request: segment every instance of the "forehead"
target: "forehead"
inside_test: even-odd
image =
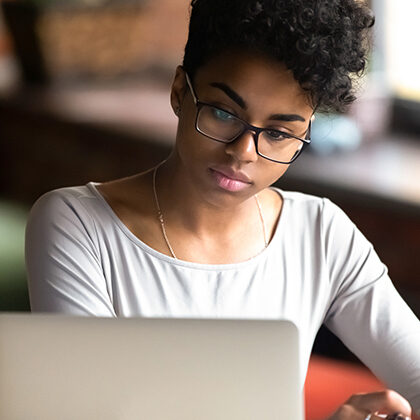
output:
[[[248,52],[226,52],[215,57],[198,69],[194,79],[194,85],[206,95],[224,95],[210,84],[216,82],[226,84],[243,98],[251,110],[255,108],[277,111],[298,111],[305,114],[312,114],[312,109],[308,93],[301,87],[294,77],[292,72],[286,68],[284,64],[261,54],[255,54]]]

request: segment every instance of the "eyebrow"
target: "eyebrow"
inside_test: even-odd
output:
[[[248,108],[246,103],[244,99],[237,93],[227,85],[225,83],[217,82],[213,82],[209,85],[220,89],[243,109],[245,110]],[[300,121],[305,122],[305,118],[297,114],[273,114],[267,119],[272,120],[276,120],[288,122]]]
[[[297,114],[274,114],[269,117],[269,120],[276,120],[288,122],[300,121],[305,122],[305,119],[301,116]]]
[[[214,82],[210,83],[210,86],[215,87],[220,89],[235,102],[242,108],[246,111],[247,107],[246,103],[242,97],[233,90],[227,85],[224,83],[217,82]]]

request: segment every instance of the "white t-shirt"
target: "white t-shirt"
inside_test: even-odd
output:
[[[83,186],[59,189],[46,194],[39,199],[32,209],[27,227],[26,260],[32,311],[55,312],[77,315],[108,316],[181,317],[287,319],[295,323],[300,331],[302,372],[306,372],[307,365],[314,339],[320,326],[324,323],[380,378],[407,398],[418,412],[420,408],[420,323],[396,291],[372,246],[342,211],[328,200],[294,192],[278,191],[284,201],[282,213],[271,242],[262,253],[246,261],[234,264],[212,265],[187,262],[169,257],[151,248],[135,236],[116,215],[95,187],[95,182]]]

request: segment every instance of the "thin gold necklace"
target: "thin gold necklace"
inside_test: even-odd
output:
[[[154,168],[153,175],[153,191],[155,200],[155,204],[157,209],[157,214],[160,224],[163,236],[167,246],[173,258],[177,259],[176,255],[170,243],[167,235],[163,215],[159,203],[156,187],[156,176],[158,168],[166,161],[163,161]],[[265,224],[261,207],[257,194],[256,193],[255,198],[261,222],[264,239],[265,249],[268,245]]]

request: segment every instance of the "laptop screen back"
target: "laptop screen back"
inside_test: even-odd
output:
[[[133,318],[129,319],[82,318],[45,315],[14,315],[2,314],[0,320],[0,419],[85,420],[257,420],[303,419],[302,394],[299,383],[298,334],[295,326],[287,321],[166,319]]]

